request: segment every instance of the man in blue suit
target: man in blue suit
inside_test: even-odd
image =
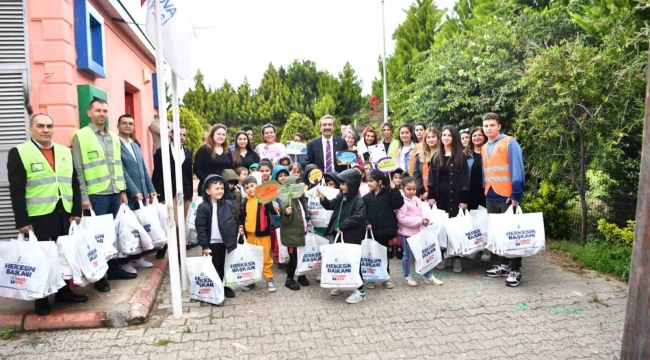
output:
[[[331,115],[324,115],[319,121],[322,136],[311,140],[307,145],[307,164],[314,164],[323,170],[324,174],[332,171],[341,172],[349,168],[345,165],[338,165],[336,159],[336,152],[347,150],[347,145],[344,139],[335,135],[334,134],[335,118]]]
[[[129,114],[124,114],[118,118],[118,134],[121,141],[121,158],[123,166],[126,185],[126,192],[128,199],[128,205],[130,209],[135,210],[139,209],[143,201],[151,200],[157,196],[139,147],[132,139],[135,125],[133,117]],[[137,273],[135,267],[152,267],[153,263],[149,262],[137,255],[127,257],[128,262],[123,259],[119,259],[122,269],[128,272]]]

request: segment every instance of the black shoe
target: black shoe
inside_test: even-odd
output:
[[[286,271],[287,269],[287,265],[285,264],[278,263],[278,267],[281,271],[282,270]]]
[[[99,292],[109,292],[110,290],[110,286],[106,278],[103,278],[98,281],[94,283],[94,288]]]
[[[107,271],[107,276],[108,280],[127,280],[134,279],[138,276],[137,275],[136,273],[131,273],[127,272],[120,268],[115,269]]]
[[[167,248],[165,247],[156,252],[156,259],[164,259],[166,254]]]
[[[402,246],[398,246],[397,248],[396,255],[397,259],[402,260],[403,258],[403,253]]]
[[[285,283],[285,287],[289,288],[291,290],[295,290],[293,291],[300,290],[300,285],[293,279],[287,279]]]
[[[41,316],[49,315],[50,313],[50,309],[48,297],[46,297],[41,299],[37,299],[35,302],[35,314]]]
[[[309,286],[310,284],[311,283],[307,280],[306,276],[299,276],[297,282],[302,286]]]
[[[390,246],[389,244],[388,251],[388,259],[392,259],[394,257],[394,253],[392,243]]]
[[[224,290],[224,296],[227,298],[233,298],[235,297],[235,293],[231,288],[227,287],[225,287]]]
[[[84,303],[88,301],[88,296],[84,295],[79,295],[75,293],[70,289],[69,285],[65,284],[67,285],[60,289],[55,295],[55,302],[60,303]]]

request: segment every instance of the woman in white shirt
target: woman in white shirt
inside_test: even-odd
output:
[[[263,142],[256,147],[255,150],[259,155],[261,159],[270,159],[275,165],[279,159],[287,155],[286,146],[280,143],[276,142],[276,129],[274,125],[270,124],[266,124],[261,129]]]

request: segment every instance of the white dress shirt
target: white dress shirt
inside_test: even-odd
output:
[[[137,164],[137,158],[134,152],[132,145],[133,141],[130,138],[125,140],[125,139],[120,136],[119,138],[121,141],[125,146],[130,153],[134,159]]]

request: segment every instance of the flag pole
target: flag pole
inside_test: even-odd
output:
[[[171,174],[176,178],[176,198],[177,214],[178,218],[176,219],[179,239],[180,268],[182,291],[188,290],[189,285],[186,264],[185,218],[184,207],[184,200],[182,170],[182,163],[179,155],[175,156],[175,174]],[[179,100],[178,96],[177,77],[172,69],[172,78],[171,82],[172,94],[173,133],[174,153],[180,155],[183,150],[181,145],[180,134]]]
[[[168,225],[166,231],[168,242],[168,253],[173,315],[177,319],[182,318],[182,299],[178,258],[178,250],[176,238],[175,224],[173,214],[173,197],[171,185],[170,152],[168,132],[167,131],[167,108],[164,85],[164,80],[163,35],[160,14],[160,5],[158,0],[149,0],[154,2],[154,17],[156,32],[156,68],[159,75],[157,83],[159,103],[159,113],[161,134],[161,152],[162,156],[164,191],[165,195],[164,199],[168,214]]]
[[[382,26],[383,32],[382,30],[383,44],[383,94],[384,98],[383,101],[384,119],[384,123],[388,123],[388,104],[387,106],[388,100],[387,80],[386,61],[386,49],[385,26],[384,4],[384,0],[382,0]]]

